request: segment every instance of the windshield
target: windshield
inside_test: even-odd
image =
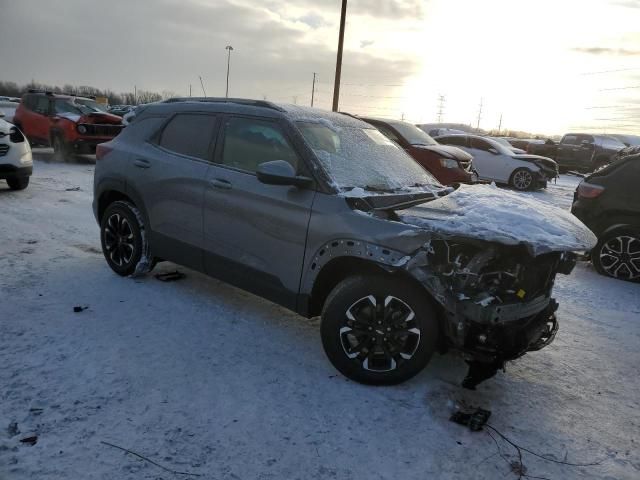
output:
[[[365,190],[377,192],[409,192],[430,191],[441,188],[436,179],[421,167],[399,147],[377,130],[372,128],[346,127],[337,127],[330,122],[300,121],[296,124],[307,142],[314,151],[329,176],[343,192],[352,191],[359,188]]]
[[[390,125],[398,131],[405,139],[409,143],[413,145],[437,145],[437,142],[430,136],[425,132],[416,126],[408,123],[390,123]]]
[[[105,112],[107,111],[105,106],[98,103],[93,100],[87,99],[76,99],[76,103],[82,110],[82,105],[88,109],[87,113],[96,112]]]

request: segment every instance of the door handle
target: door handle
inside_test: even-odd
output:
[[[215,188],[225,190],[229,190],[232,188],[232,184],[229,181],[222,179],[217,178],[210,181],[211,185]]]
[[[152,163],[147,160],[143,159],[137,159],[133,162],[136,167],[143,168],[150,168]]]

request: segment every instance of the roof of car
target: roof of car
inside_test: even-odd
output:
[[[149,104],[144,108],[144,114],[153,114],[183,111],[191,111],[252,114],[272,118],[285,118],[291,121],[328,121],[337,126],[343,127],[372,128],[369,124],[356,118],[338,113],[316,108],[287,104],[275,103],[264,100],[257,100],[237,98],[199,97],[177,97],[160,102]]]

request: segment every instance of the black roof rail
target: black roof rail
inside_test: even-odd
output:
[[[338,112],[338,113],[343,115],[351,117],[356,119],[361,120],[361,119],[358,115],[347,112],[341,111]]]
[[[268,101],[237,98],[207,97],[174,97],[163,101],[162,103],[192,102],[222,103],[229,103],[267,108],[283,112],[285,111],[284,109],[274,103]]]

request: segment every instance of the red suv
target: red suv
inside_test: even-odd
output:
[[[411,123],[392,120],[363,117],[357,117],[374,126],[383,133],[386,137],[395,142],[428,171],[443,185],[449,185],[453,183],[473,183],[477,180],[477,176],[473,169],[472,156],[460,148],[439,144],[425,132]]]
[[[33,145],[53,146],[55,157],[63,161],[67,155],[73,153],[94,153],[97,144],[112,140],[123,128],[121,117],[107,113],[93,98],[30,90],[27,94],[23,95],[22,100],[15,112],[14,122],[23,132]]]

